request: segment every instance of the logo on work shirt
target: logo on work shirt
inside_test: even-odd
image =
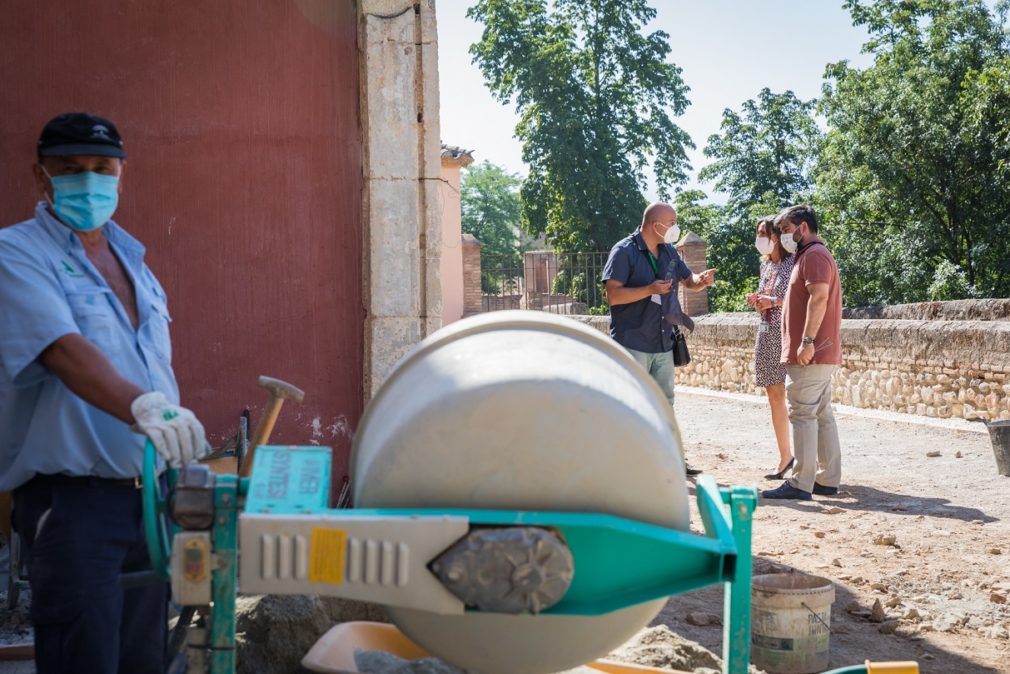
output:
[[[68,276],[75,277],[82,277],[83,273],[79,270],[75,268],[66,261],[62,261],[62,269]]]

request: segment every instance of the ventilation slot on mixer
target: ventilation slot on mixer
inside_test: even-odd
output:
[[[261,577],[265,580],[305,580],[308,576],[308,541],[304,535],[275,535],[263,534],[261,538]]]
[[[408,580],[409,549],[407,544],[371,539],[351,538],[347,540],[347,582],[356,583],[404,586]]]

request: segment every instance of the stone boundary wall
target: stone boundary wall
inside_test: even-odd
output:
[[[1010,322],[951,320],[882,320],[844,319],[842,325],[843,363],[833,377],[833,401],[861,408],[881,409],[942,418],[985,419],[1010,419]],[[696,330],[687,338],[692,357],[691,365],[677,369],[676,381],[680,384],[732,392],[758,393],[754,385],[753,347],[758,323],[756,313],[723,313],[696,318]],[[609,335],[609,316],[572,317]]]
[[[987,321],[1010,321],[1010,298],[1000,298],[998,299],[963,300],[936,302],[930,302],[874,307],[847,308],[843,310],[843,317],[855,319],[877,319]]]

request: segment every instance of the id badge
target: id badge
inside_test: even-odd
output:
[[[765,333],[768,332],[769,328],[769,323],[762,321],[759,325],[758,331],[761,333]]]

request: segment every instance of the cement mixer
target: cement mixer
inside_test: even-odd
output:
[[[228,674],[234,671],[235,592],[258,594],[317,594],[384,604],[393,623],[422,648],[452,664],[483,674],[546,674],[576,667],[615,649],[652,621],[670,595],[725,582],[724,672],[746,673],[749,654],[751,515],[758,499],[754,487],[720,490],[709,476],[698,480],[696,495],[705,535],[690,534],[688,496],[676,418],[655,383],[616,343],[575,321],[537,312],[499,312],[457,322],[422,341],[399,362],[365,411],[354,440],[350,466],[353,509],[329,509],[329,448],[264,446],[255,453],[251,478],[215,474],[198,465],[172,477],[167,494],[157,486],[154,451],[148,447],[144,470],[145,521],[154,569],[171,580],[175,601],[204,611],[206,630],[190,630],[188,671]]]

